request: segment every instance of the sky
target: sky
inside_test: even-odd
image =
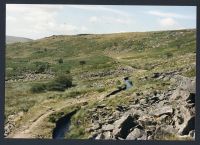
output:
[[[170,30],[185,29],[196,28],[196,6],[133,6],[95,5],[40,5],[36,4],[32,5],[18,4],[6,4],[6,35],[13,36],[25,37],[35,39],[46,37],[53,35],[64,35],[87,34],[105,34],[110,33],[133,32],[157,31],[162,30]]]

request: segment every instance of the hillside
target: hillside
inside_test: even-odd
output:
[[[195,103],[194,99],[195,95],[196,59],[196,29],[186,30],[150,32],[137,32],[97,35],[93,34],[87,35],[76,35],[70,36],[64,35],[52,36],[37,40],[23,43],[8,44],[6,48],[6,91],[5,114],[6,118],[5,129],[5,136],[9,138],[54,138],[61,137],[58,133],[62,126],[66,132],[61,138],[80,139],[122,139],[145,140],[190,140],[194,138],[194,129]],[[123,78],[128,77],[133,83],[133,87],[125,91]],[[70,125],[62,124],[68,121]]]
[[[27,42],[32,41],[32,39],[20,37],[10,36],[6,36],[6,44],[8,44],[20,42]]]

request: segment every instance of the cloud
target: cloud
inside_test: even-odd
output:
[[[34,10],[36,12],[45,12],[49,13],[48,12],[52,13],[53,12],[57,12],[63,9],[63,6],[61,5],[40,5],[36,4],[32,5],[22,4],[7,4],[6,6],[6,10],[9,14],[9,12],[13,13],[14,12],[19,13],[30,12]]]
[[[98,16],[100,17],[94,16],[93,16],[89,18],[89,22],[94,23],[109,24],[114,24],[112,25],[119,24],[129,24],[133,22],[133,18],[132,20],[130,16],[129,18],[124,17],[126,18],[118,17],[104,16]]]
[[[196,19],[195,16],[185,15],[176,13],[172,13],[157,11],[148,11],[147,13],[151,15],[157,16],[160,17],[168,17],[182,19],[192,19],[192,20]]]
[[[174,19],[169,17],[170,18],[163,18],[158,20],[158,22],[162,29],[184,29],[185,27],[180,24]]]
[[[177,23],[174,19],[170,18],[163,18],[165,19],[161,19],[159,22],[161,26],[172,26],[177,24]]]
[[[68,7],[79,9],[89,11],[98,11],[105,12],[109,12],[120,15],[125,16],[130,16],[130,14],[124,11],[111,8],[109,8],[105,6],[90,5],[85,5],[83,6],[79,5],[68,5]]]
[[[88,29],[84,26],[75,26],[75,25],[68,22],[62,23],[64,22],[59,22],[57,18],[62,12],[63,8],[63,6],[59,5],[19,5],[9,4],[7,5],[6,6],[6,15],[7,13],[6,22],[6,29],[7,35],[21,36],[33,38],[40,38],[44,37],[48,35],[61,34],[65,34],[67,35],[84,32]]]
[[[93,16],[89,18],[89,22],[94,23],[98,22],[100,20],[95,16]]]

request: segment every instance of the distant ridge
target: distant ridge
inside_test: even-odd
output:
[[[33,40],[31,39],[22,37],[10,36],[6,36],[6,44],[8,44],[20,42],[28,42]]]

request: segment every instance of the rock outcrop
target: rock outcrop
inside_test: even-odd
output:
[[[175,139],[182,138],[186,136],[194,139],[195,135],[195,78],[189,78],[178,75],[174,75],[174,79],[176,83],[176,87],[173,89],[169,89],[165,91],[155,91],[151,93],[137,93],[136,96],[129,106],[117,106],[115,111],[111,114],[109,108],[105,104],[97,106],[97,111],[93,115],[93,120],[92,118],[93,126],[90,130],[91,134],[91,138],[96,139],[103,139],[136,140],[144,140],[163,139],[167,139],[167,137]],[[160,77],[160,74],[156,74],[152,77],[156,78]]]

